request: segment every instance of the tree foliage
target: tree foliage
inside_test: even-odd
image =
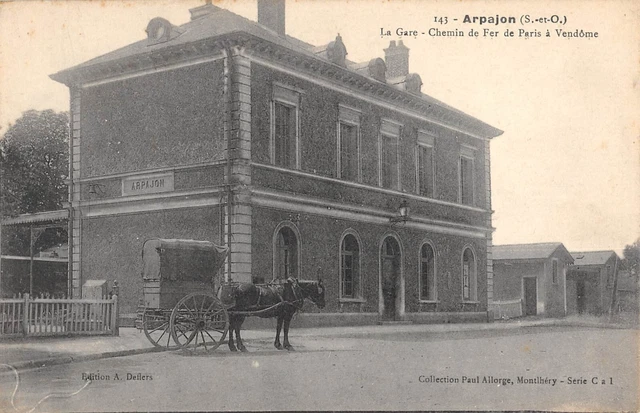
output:
[[[0,141],[0,199],[2,216],[13,216],[18,214],[60,209],[67,198],[67,186],[64,182],[68,175],[68,140],[69,118],[67,113],[57,113],[52,110],[39,111],[31,110],[26,112],[9,128]]]
[[[633,275],[640,276],[640,237],[632,244],[626,245],[623,251],[623,257],[621,261],[621,269],[629,271]]]

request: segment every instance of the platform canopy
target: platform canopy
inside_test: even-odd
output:
[[[2,273],[2,260],[19,262],[20,261],[29,261],[29,292],[32,296],[34,292],[34,262],[61,263],[66,263],[68,268],[68,258],[37,257],[34,248],[41,235],[49,228],[61,228],[67,231],[68,229],[69,209],[56,210],[26,214],[0,219],[0,295],[5,293],[6,288],[3,284]],[[9,255],[2,250],[3,240],[3,231],[17,227],[25,227],[29,229],[29,256]],[[71,284],[68,277],[67,286],[67,293],[70,294],[71,288]]]

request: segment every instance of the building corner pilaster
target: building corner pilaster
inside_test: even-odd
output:
[[[229,245],[228,270],[229,280],[241,282],[252,282],[252,229],[251,180],[251,63],[239,50],[233,48],[229,60],[231,107],[228,147],[227,153],[230,159],[230,167],[228,171],[229,199],[228,206],[226,210],[227,218],[225,229]]]
[[[70,87],[70,128],[69,151],[69,230],[68,234],[69,238],[69,273],[70,277],[69,292],[72,297],[77,298],[81,297],[82,291],[81,247],[82,233],[81,229],[82,225],[79,205],[81,197],[80,191],[81,187],[78,182],[81,176],[81,89],[78,87]]]
[[[492,223],[491,187],[490,155],[490,141],[486,139],[485,144],[485,183],[487,216],[485,226],[490,229],[487,233],[486,242],[486,250],[487,258],[486,256],[487,289],[487,304],[489,308],[493,302],[493,267],[492,250],[493,246],[492,239],[492,232],[493,228]]]

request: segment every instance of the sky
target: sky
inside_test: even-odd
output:
[[[491,142],[491,161],[494,244],[545,242],[562,242],[571,251],[612,249],[618,252],[640,237],[640,92],[640,7],[636,1],[558,1],[362,0],[286,0],[287,34],[316,45],[327,44],[340,32],[352,62],[382,57],[391,40],[402,40],[410,50],[410,72],[421,74],[423,92],[505,131]],[[26,1],[0,2],[0,134],[27,109],[66,111],[69,107],[68,89],[47,76],[146,37],[144,30],[150,19],[160,16],[179,26],[189,20],[188,9],[205,3],[191,0],[99,1]],[[256,0],[221,0],[213,3],[255,21],[257,13]],[[516,23],[496,24],[473,22],[473,16],[496,17],[516,17]],[[464,32],[464,37],[431,36],[430,29]],[[598,32],[598,37],[562,37],[557,30],[568,32]],[[559,16],[564,24],[547,21],[521,23],[528,16],[532,19]],[[397,36],[396,29],[419,31],[417,36]],[[470,30],[478,30],[478,37],[468,37]],[[505,37],[505,30],[513,30],[514,37]],[[381,31],[391,30],[392,36],[381,36]],[[484,36],[485,28],[497,34]],[[520,30],[535,34],[526,38]]]

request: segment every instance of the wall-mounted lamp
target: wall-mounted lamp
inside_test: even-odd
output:
[[[88,185],[89,191],[87,192],[91,195],[104,195],[105,193],[105,185],[96,183],[94,184],[90,184]]]
[[[402,200],[398,208],[397,215],[395,216],[390,218],[390,222],[393,223],[400,223],[398,222],[404,223],[408,221],[409,220],[410,208],[406,200]]]

